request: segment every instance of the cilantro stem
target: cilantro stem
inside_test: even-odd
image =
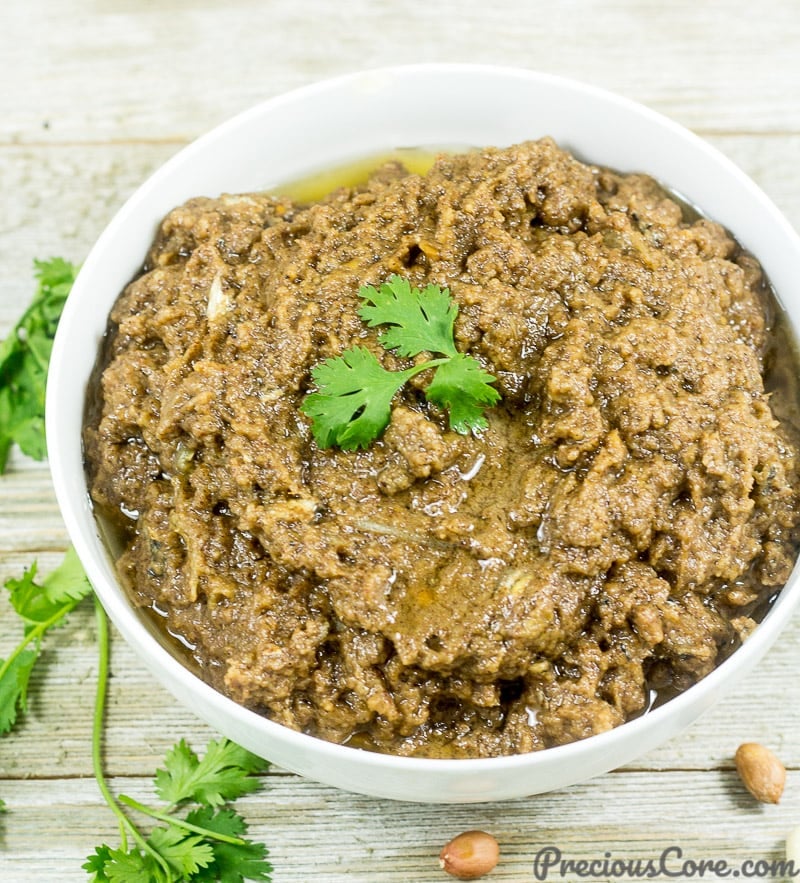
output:
[[[450,361],[450,357],[448,356],[429,360],[397,373],[404,374],[406,378],[409,379],[419,373],[430,368],[434,368]]]
[[[450,357],[439,357],[441,358],[432,359],[406,369],[394,372],[398,378],[403,378],[398,383],[398,389],[406,383],[413,377],[426,370],[435,368],[450,361]]]
[[[96,595],[94,599],[98,649],[98,670],[92,734],[92,754],[93,770],[100,792],[108,806],[117,817],[119,822],[122,849],[127,851],[127,832],[130,822],[119,807],[108,787],[102,765],[102,738],[108,677],[109,649],[108,623],[106,615]]]
[[[195,825],[175,816],[154,810],[125,794],[119,795],[119,801],[127,806],[153,818],[208,838],[238,846],[245,845],[247,841],[236,837],[215,832],[207,828]]]
[[[154,858],[162,869],[169,875],[170,869],[163,857],[149,845],[133,823],[125,814],[112,794],[105,778],[102,761],[102,738],[108,681],[109,659],[110,654],[108,620],[100,601],[95,594],[94,598],[98,648],[98,671],[92,734],[92,755],[93,771],[99,789],[106,803],[118,820],[122,850],[127,852],[127,832],[129,831],[139,847]]]
[[[48,619],[39,623],[29,631],[11,653],[0,668],[0,680],[3,678],[15,660],[25,649],[32,642],[37,641],[53,626],[76,607],[81,599],[77,599],[66,604]]]

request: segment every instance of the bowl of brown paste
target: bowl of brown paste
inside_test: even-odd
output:
[[[800,309],[792,277],[800,243],[787,222],[749,179],[697,137],[644,108],[589,87],[525,71],[435,64],[354,74],[274,99],[227,123],[178,154],[129,200],[86,260],[59,328],[47,400],[53,476],[73,542],[110,616],[164,685],[230,738],[296,771],[351,790],[400,799],[461,802],[518,796],[560,787],[618,765],[683,729],[765,653],[795,605],[800,483],[796,326]]]

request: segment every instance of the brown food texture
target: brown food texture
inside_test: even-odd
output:
[[[607,731],[703,677],[746,636],[767,600],[786,581],[796,553],[798,506],[796,388],[765,386],[765,376],[792,376],[785,347],[775,346],[774,307],[760,269],[720,225],[690,213],[650,177],[615,173],[583,164],[547,140],[441,157],[424,177],[389,163],[361,187],[339,190],[313,206],[263,194],[195,198],[166,216],[140,275],[123,291],[113,311],[85,441],[93,500],[123,537],[118,569],[132,597],[192,649],[185,656],[211,684],[278,722],[338,742],[404,755],[493,756],[541,749]],[[496,376],[503,402],[488,412],[489,428],[478,436],[458,436],[420,392],[429,379],[423,372],[396,397],[387,431],[366,451],[319,450],[299,409],[312,384],[311,368],[351,346],[366,346],[390,370],[411,364],[386,352],[358,315],[360,285],[381,283],[393,273],[448,288],[459,306],[455,343]]]

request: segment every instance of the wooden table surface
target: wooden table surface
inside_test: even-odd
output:
[[[0,333],[4,336],[33,293],[32,259],[59,254],[79,263],[118,207],[143,179],[184,144],[238,111],[290,88],[350,70],[397,62],[468,61],[517,65],[579,78],[640,101],[698,132],[745,169],[800,228],[800,5],[797,0],[571,0],[486,2],[358,0],[225,0],[26,0],[0,8]],[[353,796],[274,769],[260,792],[240,802],[254,837],[270,845],[275,881],[443,881],[436,859],[442,843],[463,829],[484,828],[498,837],[503,855],[491,881],[531,881],[533,856],[544,846],[557,846],[568,858],[654,858],[674,844],[692,859],[724,857],[733,863],[781,857],[785,834],[800,822],[800,622],[794,622],[754,674],[682,736],[615,772],[557,793],[504,803],[456,807],[403,804]],[[91,773],[90,736],[96,657],[91,604],[84,604],[49,642],[32,684],[29,714],[12,735],[0,738],[0,795],[9,809],[0,819],[0,882],[80,881],[84,857],[100,842],[118,843],[115,822],[101,800]],[[214,733],[154,683],[127,645],[115,637],[106,740],[111,786],[146,800],[151,778],[169,746],[182,736],[200,750]],[[15,454],[0,484],[0,581],[19,574],[36,558],[43,572],[55,565],[68,542],[46,468]],[[746,739],[771,745],[790,768],[786,792],[779,806],[757,806],[743,791],[733,770],[732,753]],[[0,601],[0,656],[6,656],[19,630],[3,597]]]

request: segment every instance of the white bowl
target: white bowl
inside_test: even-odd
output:
[[[47,397],[47,437],[55,490],[72,541],[109,616],[152,672],[173,694],[213,727],[249,749],[293,771],[348,790],[389,798],[430,802],[473,802],[511,798],[565,787],[625,763],[678,733],[751,669],[776,638],[800,598],[798,567],[763,621],[744,645],[700,683],[648,714],[611,731],[572,744],[519,756],[469,760],[437,760],[386,756],[333,744],[282,727],[222,696],[184,667],[125,596],[94,518],[83,467],[81,432],[86,388],[112,303],[139,269],[161,218],[172,208],[192,196],[270,188],[317,170],[401,146],[504,145],[548,135],[583,159],[625,171],[644,171],[661,180],[729,229],[762,262],[800,338],[800,294],[797,271],[800,261],[800,239],[764,193],[726,158],[690,132],[646,108],[593,87],[530,71],[470,65],[418,65],[357,73],[313,85],[266,102],[230,120],[181,151],[140,187],[109,224],[86,260],[64,310],[53,351]]]

